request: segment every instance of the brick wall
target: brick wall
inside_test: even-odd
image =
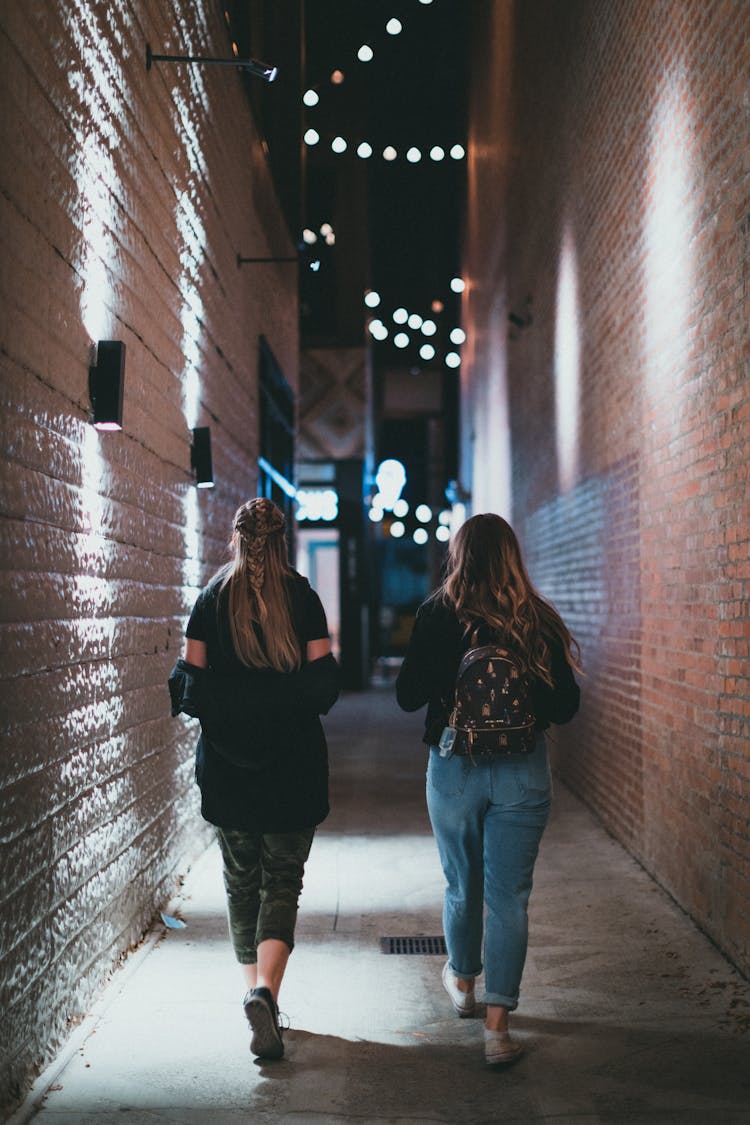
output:
[[[182,0],[73,1],[30,5],[11,0],[0,15],[0,79],[3,107],[0,147],[0,420],[3,463],[0,506],[0,677],[3,737],[0,812],[1,1105],[15,1101],[119,957],[140,938],[155,910],[173,891],[179,873],[207,842],[192,783],[193,727],[169,718],[166,682],[196,590],[221,560],[233,510],[256,488],[256,381],[259,332],[263,332],[292,385],[297,385],[296,272],[287,265],[237,267],[236,255],[287,255],[293,251],[239,77],[233,69],[145,66],[145,43],[164,53],[227,55],[229,46],[220,5]],[[100,339],[120,339],[127,347],[122,433],[98,433],[89,423],[88,370],[91,344]],[[195,489],[190,466],[190,428],[211,425],[215,490]]]
[[[471,127],[465,321],[473,341],[464,378],[465,484],[472,476],[478,504],[511,513],[538,585],[555,601],[582,642],[586,670],[581,717],[557,734],[556,765],[575,790],[739,966],[750,971],[750,679],[748,443],[750,428],[750,7],[743,2],[622,0],[525,0],[484,5],[476,46],[476,83]],[[493,440],[509,466],[512,487],[484,473],[487,443]],[[486,371],[500,371],[489,419],[481,395]]]

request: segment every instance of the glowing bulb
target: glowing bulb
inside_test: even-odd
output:
[[[428,361],[434,358],[435,354],[435,348],[430,344],[425,344],[420,347],[419,352],[420,357],[425,360]]]
[[[385,327],[380,319],[372,319],[368,325],[368,329],[375,338],[378,338],[380,332]]]
[[[397,150],[392,146],[387,146],[383,152],[383,158],[388,161],[396,160],[397,154]]]
[[[311,146],[317,144],[321,138],[315,129],[311,128],[304,133],[304,140],[306,144]]]
[[[325,240],[326,244],[330,246],[334,245],[336,241],[335,235],[332,231],[325,236]]]
[[[304,104],[309,107],[313,107],[317,105],[319,101],[319,94],[313,89],[308,89],[304,94],[302,99]]]
[[[331,148],[335,153],[340,154],[346,151],[347,147],[347,143],[344,138],[338,136],[334,138],[331,144]]]
[[[430,151],[430,158],[434,161],[438,162],[444,159],[445,153],[442,147],[438,146],[433,146]]]
[[[375,523],[382,521],[384,514],[383,508],[373,506],[369,509],[368,516],[371,521]]]
[[[332,72],[331,77],[331,82],[336,85],[343,84],[345,77],[342,71],[337,69]]]
[[[391,524],[390,533],[394,538],[401,538],[405,532],[405,525],[400,521],[395,521]]]
[[[465,283],[460,277],[456,277],[451,280],[450,285],[451,290],[456,293],[460,293],[464,291],[465,287]]]
[[[400,519],[407,515],[409,510],[409,503],[404,499],[398,499],[393,507],[393,514]]]
[[[460,328],[454,328],[450,333],[450,339],[453,344],[460,345],[464,343],[466,338],[465,332]]]
[[[415,511],[416,518],[422,523],[426,523],[430,521],[432,517],[432,509],[426,504],[420,504]]]
[[[445,357],[445,364],[450,368],[457,368],[461,362],[460,356],[455,352],[448,352]]]
[[[465,150],[460,144],[456,144],[451,147],[450,151],[450,155],[454,160],[458,160],[462,159],[465,155]]]
[[[435,322],[430,319],[427,319],[422,322],[421,330],[424,335],[429,337],[434,335],[436,333],[437,329]]]
[[[370,144],[366,142],[361,142],[357,149],[357,154],[360,158],[365,159],[369,158],[372,154],[373,150]]]
[[[364,43],[359,49],[357,55],[358,59],[362,62],[370,62],[374,56],[374,52],[370,46]]]
[[[452,517],[452,514],[450,510],[444,510],[439,513],[438,518],[439,524],[444,525],[450,525]]]
[[[423,545],[427,543],[429,537],[427,531],[423,528],[417,528],[413,534],[413,540],[418,545]]]
[[[414,313],[408,316],[408,325],[411,329],[416,330],[420,328],[422,324],[422,317],[418,314]]]
[[[321,224],[320,230],[320,234],[326,237],[331,234],[333,234],[333,229],[330,223],[326,223]]]
[[[365,295],[364,300],[365,305],[370,308],[376,308],[380,303],[381,299],[379,293],[373,290],[368,290]]]
[[[431,309],[434,313],[438,314],[442,312],[444,308],[443,302],[438,299],[434,299],[431,304]]]
[[[308,245],[313,245],[317,240],[317,236],[314,231],[308,228],[304,228],[302,236],[304,242]]]
[[[416,163],[420,161],[422,156],[421,151],[417,147],[411,146],[408,150],[406,154],[407,161],[412,163]]]
[[[393,321],[398,324],[405,324],[408,319],[408,313],[406,309],[402,307],[399,307],[393,313]]]
[[[436,529],[435,534],[436,539],[442,542],[447,542],[450,538],[450,528],[443,524]]]
[[[397,19],[392,17],[386,24],[386,29],[387,33],[394,36],[399,34],[402,30],[402,23]]]
[[[393,342],[395,346],[402,349],[408,346],[409,342],[409,338],[407,334],[403,332],[398,332],[394,337]]]

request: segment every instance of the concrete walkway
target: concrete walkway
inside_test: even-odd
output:
[[[553,818],[542,847],[531,910],[531,944],[519,1010],[512,1025],[529,1050],[515,1067],[499,1072],[485,1068],[481,1019],[454,1018],[440,983],[442,956],[381,954],[381,936],[440,934],[442,878],[423,803],[425,752],[419,742],[421,718],[397,713],[391,692],[374,691],[342,700],[326,722],[331,750],[333,813],[315,839],[301,905],[297,942],[280,1001],[291,1022],[282,1063],[253,1063],[241,1009],[242,985],[228,944],[218,853],[211,847],[188,875],[178,909],[188,928],[155,932],[119,973],[57,1065],[49,1068],[16,1119],[43,1125],[156,1125],[169,1122],[184,1125],[305,1125],[346,1122],[367,1125],[461,1122],[647,1123],[651,1125],[747,1125],[750,1120],[750,987],[574,798],[558,785]]]

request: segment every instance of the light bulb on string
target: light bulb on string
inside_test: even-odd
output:
[[[397,150],[392,146],[387,146],[383,151],[383,158],[387,161],[392,161],[396,159],[397,155]]]
[[[424,335],[430,337],[436,333],[437,329],[436,323],[432,319],[427,319],[422,322],[421,330]]]
[[[370,308],[376,308],[380,303],[381,299],[379,293],[373,290],[368,290],[365,294],[364,301],[365,305]]]
[[[309,245],[313,245],[317,240],[317,236],[314,231],[308,228],[305,228],[302,233],[302,237],[305,244]]]
[[[405,533],[405,526],[402,522],[397,520],[391,524],[390,531],[391,536],[395,538],[401,538]]]
[[[428,523],[432,518],[432,509],[426,504],[422,503],[416,508],[415,513],[416,518],[422,523]]]
[[[450,529],[446,524],[442,524],[436,528],[435,535],[436,539],[441,542],[447,542],[450,538]]]
[[[456,144],[451,147],[450,152],[451,159],[458,160],[462,159],[465,155],[465,151],[462,145]]]
[[[405,499],[401,498],[396,501],[393,507],[393,515],[401,519],[407,515],[409,511],[409,504]]]
[[[342,136],[336,136],[331,143],[331,148],[334,153],[341,154],[345,152],[347,148],[347,142]]]
[[[311,128],[304,133],[304,140],[307,145],[311,146],[317,144],[321,138],[315,129]]]
[[[465,287],[465,282],[459,277],[454,277],[450,282],[450,287],[452,291],[456,293],[460,293],[464,291]]]
[[[431,159],[436,162],[442,161],[444,159],[445,153],[443,148],[437,145],[432,147],[429,154]]]
[[[417,163],[421,161],[422,155],[420,150],[416,147],[412,146],[407,150],[406,157],[407,161],[411,163]]]
[[[402,307],[399,307],[393,312],[392,317],[393,321],[398,324],[405,324],[408,320],[408,313],[406,309]]]
[[[393,342],[396,347],[402,349],[408,346],[409,342],[409,336],[403,332],[399,332],[394,337]]]
[[[308,107],[315,107],[319,102],[319,94],[313,89],[308,89],[303,96],[303,103]]]
[[[339,69],[337,69],[332,72],[330,79],[331,83],[335,85],[339,85],[343,83],[345,79],[345,74]]]
[[[460,356],[455,352],[448,352],[445,357],[445,363],[448,368],[456,368],[460,366],[461,362]]]
[[[374,53],[370,45],[364,44],[358,49],[357,56],[360,62],[368,62],[372,60],[374,56]]]
[[[387,33],[394,36],[399,34],[402,30],[402,23],[396,18],[390,18],[385,26]]]
[[[449,338],[452,343],[456,345],[460,345],[464,343],[466,338],[466,335],[463,329],[457,327],[451,330]]]
[[[422,324],[422,318],[419,314],[413,313],[408,316],[408,325],[412,330],[416,330],[420,328]]]
[[[357,154],[361,159],[367,159],[372,156],[373,150],[371,145],[367,142],[362,142],[358,145]]]
[[[413,533],[413,539],[416,544],[421,546],[427,543],[429,538],[428,533],[425,528],[417,528]]]
[[[419,354],[422,359],[428,361],[434,358],[435,354],[435,348],[430,344],[423,344],[419,350]]]

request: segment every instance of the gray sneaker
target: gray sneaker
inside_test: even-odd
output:
[[[284,1051],[277,1006],[269,989],[262,987],[254,989],[245,996],[243,1003],[244,1012],[252,1030],[250,1050],[255,1057],[263,1059],[279,1059],[283,1057]]]

